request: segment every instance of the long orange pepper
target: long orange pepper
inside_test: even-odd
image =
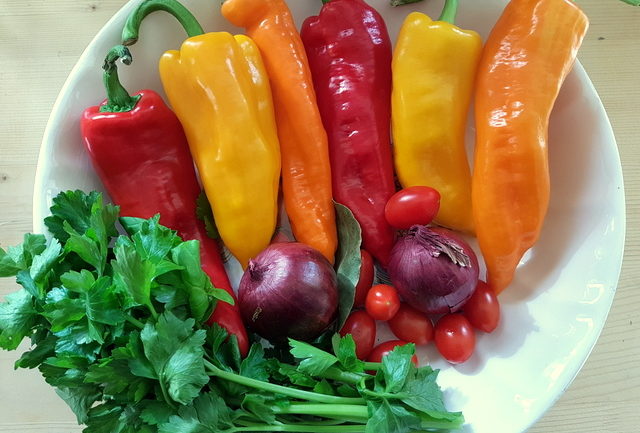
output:
[[[321,120],[305,50],[289,9],[283,0],[226,0],[222,6],[222,15],[234,25],[243,27],[260,49],[271,83],[282,158],[282,179],[285,208],[296,239],[318,250],[333,263],[337,242],[334,205],[332,200],[331,177],[327,136]]]
[[[564,79],[570,71],[588,26],[587,16],[570,0],[512,0],[506,7],[487,40],[479,66],[475,106],[475,115],[477,135],[472,190],[473,215],[479,243],[487,268],[489,285],[498,293],[508,286],[523,255],[538,239],[549,203],[550,189],[548,166],[547,135],[549,116]]]

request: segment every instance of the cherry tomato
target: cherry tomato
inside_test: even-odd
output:
[[[370,316],[377,320],[386,321],[392,318],[396,314],[400,307],[400,300],[396,290],[393,286],[383,284],[379,284],[372,287],[367,294],[365,302],[365,306],[366,310]]]
[[[495,330],[499,322],[500,316],[500,306],[495,292],[490,288],[488,284],[483,281],[479,281],[473,294],[467,301],[463,307],[463,313],[472,325],[479,330],[489,333]]]
[[[374,278],[374,265],[372,256],[365,250],[361,250],[361,266],[359,279],[355,289],[354,303],[354,307],[360,307],[364,306],[366,296],[370,288],[372,287]]]
[[[392,351],[396,346],[402,346],[408,344],[407,342],[400,340],[391,340],[380,344],[374,348],[367,359],[368,362],[381,362],[382,358]],[[416,355],[413,355],[411,359],[414,364],[418,367],[418,360]]]
[[[394,335],[400,339],[418,345],[425,345],[433,339],[433,325],[429,317],[408,305],[403,303],[398,311],[393,318],[388,321],[389,326]]]
[[[458,313],[453,314],[448,314],[440,318],[435,326],[434,338],[436,346],[441,355],[448,361],[453,364],[457,364],[465,362],[473,353],[475,346],[475,334],[472,326],[469,322],[466,317]]]
[[[359,310],[351,313],[340,331],[340,335],[344,336],[348,334],[351,334],[356,345],[356,354],[358,358],[363,360],[367,358],[372,350],[375,343],[376,335],[376,324],[374,319],[363,310]]]
[[[438,191],[428,186],[413,186],[401,190],[397,192],[390,198],[385,207],[385,217],[388,223],[392,226],[399,229],[408,229],[414,225],[427,225],[433,220],[439,211],[440,203],[440,195]]]

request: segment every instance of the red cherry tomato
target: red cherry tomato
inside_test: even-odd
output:
[[[433,220],[439,211],[440,203],[440,195],[438,191],[428,186],[413,186],[401,190],[397,192],[390,198],[385,207],[385,217],[388,223],[392,226],[399,229],[408,229],[414,225],[427,225]]]
[[[467,301],[463,307],[463,314],[475,328],[485,332],[490,333],[495,330],[498,325],[500,318],[500,306],[495,292],[483,281],[479,281],[473,294]]]
[[[365,302],[365,306],[366,310],[370,316],[377,320],[386,321],[392,318],[398,311],[401,303],[396,290],[393,286],[383,284],[379,284],[372,287],[367,294]]]
[[[351,334],[356,345],[356,354],[358,358],[363,360],[367,358],[371,352],[375,343],[376,335],[376,324],[374,319],[363,310],[362,310],[352,312],[339,332],[343,336]]]
[[[373,349],[369,356],[367,360],[369,362],[381,362],[382,358],[392,351],[396,346],[402,346],[407,344],[407,342],[399,340],[391,340],[380,344]],[[418,367],[418,360],[416,355],[413,355],[411,359],[414,364]]]
[[[434,338],[436,346],[441,355],[448,361],[453,364],[457,364],[465,362],[473,353],[475,346],[475,335],[474,330],[471,324],[462,314],[456,313],[454,314],[448,314],[440,318],[435,326]]]
[[[360,307],[364,306],[366,296],[370,288],[372,287],[374,278],[374,265],[372,256],[365,250],[361,250],[361,266],[359,279],[355,289],[354,303],[354,307]]]
[[[433,324],[428,316],[406,304],[401,304],[400,308],[393,318],[388,321],[389,326],[394,335],[400,339],[418,345],[425,345],[433,339]]]

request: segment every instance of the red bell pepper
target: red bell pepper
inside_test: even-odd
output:
[[[362,0],[332,0],[324,4],[319,15],[307,18],[302,26],[301,35],[308,57],[322,120],[328,135],[334,200],[350,208],[362,228],[364,248],[382,264],[386,266],[394,240],[394,232],[385,219],[384,212],[385,204],[395,191],[390,134],[390,115],[392,46],[385,23],[379,13]]]
[[[224,289],[236,299],[224,267],[216,241],[207,236],[204,223],[196,217],[196,202],[201,190],[196,175],[188,144],[180,122],[158,94],[150,90],[142,90],[131,97],[119,82],[115,62],[120,58],[127,64],[131,62],[131,55],[125,46],[117,46],[110,51],[104,65],[104,79],[108,98],[100,105],[86,109],[81,120],[81,129],[85,146],[97,173],[114,203],[120,206],[122,216],[149,218],[159,213],[161,223],[174,230],[185,240],[199,240],[202,266],[215,287]],[[247,334],[237,306],[219,301],[208,323],[217,323],[237,338],[243,356],[247,353],[249,344]]]

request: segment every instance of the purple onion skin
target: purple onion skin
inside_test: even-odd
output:
[[[441,314],[459,311],[477,287],[479,271],[478,260],[472,248],[462,239],[449,230],[416,225],[410,228],[408,232],[396,242],[391,252],[388,273],[401,298],[409,305],[427,314]]]
[[[257,334],[275,344],[286,344],[288,337],[309,342],[319,336],[336,318],[338,306],[337,278],[333,266],[320,252],[304,244],[295,242],[272,244],[251,260],[240,281],[238,295],[239,308],[245,324]]]

